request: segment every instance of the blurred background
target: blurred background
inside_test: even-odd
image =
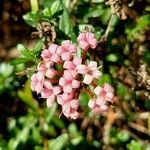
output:
[[[113,1],[95,0],[62,0],[63,6],[50,17],[49,10],[54,1],[50,0],[40,1],[24,0],[0,0],[0,150],[24,150],[28,149],[35,150],[91,150],[97,150],[101,149],[108,150],[150,150],[150,58],[150,0],[117,0]],[[102,62],[104,75],[99,82],[100,85],[106,82],[112,84],[115,89],[115,102],[114,106],[110,107],[107,114],[103,116],[93,116],[88,110],[87,105],[89,98],[86,92],[80,95],[80,102],[82,113],[78,120],[71,120],[67,119],[63,116],[59,117],[61,111],[56,104],[50,109],[46,108],[45,101],[39,98],[39,96],[31,92],[30,87],[30,82],[28,77],[33,73],[29,67],[36,65],[29,59],[22,55],[18,49],[22,48],[31,51],[38,57],[44,43],[40,38],[31,36],[33,32],[37,32],[38,28],[34,25],[42,21],[52,22],[55,26],[57,36],[55,41],[59,44],[61,40],[68,39],[75,40],[79,32],[87,26],[96,34],[97,38],[101,39],[107,28],[113,10],[116,14],[114,19],[111,23],[111,29],[106,41],[101,40],[99,48],[96,54]],[[34,3],[35,1],[39,3],[37,8]]]

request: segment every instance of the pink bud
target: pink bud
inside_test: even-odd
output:
[[[85,50],[87,50],[90,46],[92,49],[96,48],[97,44],[97,41],[93,33],[89,32],[83,32],[85,33],[80,33],[77,39],[78,42],[80,47]]]

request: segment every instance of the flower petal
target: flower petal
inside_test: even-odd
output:
[[[92,82],[93,78],[93,76],[88,74],[85,74],[83,81],[83,83],[84,83],[88,85]]]
[[[79,88],[80,84],[80,81],[74,80],[72,80],[72,87],[75,88]]]
[[[52,106],[54,104],[55,96],[56,95],[51,94],[53,95],[49,96],[46,102],[48,108]]]
[[[94,93],[98,96],[100,96],[101,91],[102,93],[102,88],[99,86],[98,86],[94,89]]]

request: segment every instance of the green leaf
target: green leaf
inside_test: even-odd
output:
[[[32,27],[34,27],[34,28],[38,26],[38,24],[42,17],[40,13],[38,12],[40,11],[33,11],[28,13],[24,15],[23,14],[23,18],[26,22],[26,23]]]
[[[29,61],[28,58],[18,58],[11,61],[12,66],[13,65],[22,64],[24,64]]]
[[[43,44],[43,39],[41,39],[38,41],[37,42],[33,50],[34,53],[40,52],[42,50]]]
[[[9,150],[15,150],[17,147],[19,143],[19,141],[14,138],[11,138],[8,143],[7,148]]]
[[[150,99],[146,99],[148,100],[145,100],[144,107],[148,110],[150,111]]]
[[[141,143],[137,141],[133,140],[128,144],[127,145],[127,149],[130,150],[143,150]]]
[[[63,5],[63,10],[64,10],[59,22],[59,29],[65,33],[67,36],[69,34],[71,25],[70,24],[69,12],[68,11],[66,7],[64,6]]]
[[[45,7],[43,11],[42,11],[44,16],[49,17],[51,17],[51,12],[49,8],[47,7]]]
[[[18,51],[22,54],[22,57],[28,59],[32,59],[32,57],[33,57],[31,52],[26,48],[24,48],[26,47],[21,44],[18,44],[17,47]]]
[[[28,105],[28,106],[34,110],[37,110],[38,109],[38,105],[37,101],[33,98],[30,86],[30,82],[28,80],[25,85],[23,90],[19,90],[18,93],[18,95],[22,101]]]
[[[59,0],[55,0],[51,6],[50,11],[51,9],[51,13],[52,17],[59,9],[61,4],[61,1]]]
[[[61,135],[60,136],[53,140],[49,140],[49,149],[54,150],[62,150],[63,147],[64,149],[64,147],[67,143],[69,139],[69,138],[68,134],[65,133]]]
[[[98,82],[99,85],[103,85],[105,83],[111,83],[111,78],[109,74],[103,74],[103,75]]]
[[[50,108],[52,109],[48,109],[48,108],[44,110],[44,113],[47,124],[48,122],[49,124],[54,115],[56,111],[57,107],[56,103],[55,102],[54,105]]]
[[[72,123],[71,123],[68,128],[69,131],[71,136],[74,137],[80,136],[79,135],[79,134],[76,124]]]
[[[112,62],[117,62],[119,58],[118,57],[116,54],[110,54],[106,56],[106,60]]]
[[[117,135],[117,139],[122,142],[127,142],[129,140],[130,136],[128,131],[120,131]]]
[[[90,97],[87,93],[83,92],[85,93],[81,93],[79,97],[80,105],[85,106],[87,105],[90,98]]]
[[[144,53],[144,59],[146,62],[147,63],[150,65],[150,50],[145,50]]]
[[[0,66],[0,76],[7,77],[8,77],[13,73],[14,69],[15,68],[11,65],[6,63],[1,63]]]
[[[52,121],[51,120],[52,124],[55,124],[53,125],[61,129],[65,128],[65,124],[64,123],[61,119],[56,116],[53,116]]]

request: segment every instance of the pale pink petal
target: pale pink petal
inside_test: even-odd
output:
[[[94,38],[94,34],[90,32],[87,32],[85,33],[86,39],[89,43],[91,41],[88,41]]]
[[[74,45],[70,45],[69,50],[69,52],[73,53],[77,51],[76,47]]]
[[[60,56],[57,54],[53,54],[50,59],[52,61],[56,63],[58,63],[60,60]]]
[[[53,86],[53,91],[54,95],[58,95],[61,91],[61,90],[60,86],[55,86],[54,88]]]
[[[61,77],[59,80],[59,85],[64,86],[68,83],[67,82],[65,78]]]
[[[63,53],[63,47],[61,46],[60,45],[57,49],[57,54],[59,54]]]
[[[97,40],[96,39],[92,39],[89,43],[89,44],[92,49],[96,48],[97,44]]]
[[[53,78],[55,75],[55,73],[53,69],[47,69],[45,75],[45,76],[49,78]]]
[[[69,70],[74,69],[75,66],[74,66],[73,62],[69,61],[65,61],[63,67],[64,68]]]
[[[99,79],[100,78],[102,74],[101,71],[97,70],[96,69],[93,73],[93,77]]]
[[[75,88],[79,88],[80,86],[80,81],[74,80],[72,80],[72,87]]]
[[[79,105],[79,101],[77,100],[71,100],[70,105],[71,108],[76,110],[77,108],[78,110]]]
[[[53,44],[51,44],[48,49],[49,49],[49,51],[53,54],[55,54],[57,50],[58,46],[59,45]]]
[[[36,81],[36,73],[34,73],[31,77],[31,81]]]
[[[63,77],[68,80],[73,80],[74,77],[71,71],[67,70],[65,70],[64,73]]]
[[[88,67],[89,67],[93,70],[97,69],[97,62],[95,61],[90,61],[88,65]]]
[[[63,99],[61,94],[57,95],[57,100],[58,104],[62,105],[63,103]]]
[[[85,41],[80,41],[79,43],[79,47],[83,49],[83,50],[87,50],[89,48],[89,44]]]
[[[34,88],[37,93],[41,93],[43,89],[43,84],[42,84],[39,82],[37,82],[36,86]]]
[[[49,68],[53,66],[54,64],[54,62],[50,61],[46,61],[45,64],[46,68]]]
[[[84,41],[86,40],[86,34],[84,33],[80,33],[78,37],[77,36],[77,41],[80,42],[81,40]]]
[[[94,108],[94,100],[92,100],[90,99],[88,103],[88,105],[91,109]]]
[[[82,74],[86,74],[88,70],[87,66],[80,64],[82,65],[78,65],[76,68],[78,73]]]
[[[42,64],[38,65],[37,69],[42,72],[45,72],[47,68],[46,68],[45,64]]]
[[[82,58],[78,57],[75,57],[73,60],[73,62],[76,66],[81,64],[82,62]]]
[[[70,117],[75,120],[76,119],[78,118],[79,114],[77,111],[74,111],[74,112],[70,114]]]
[[[69,60],[73,57],[72,56],[70,52],[65,52],[61,54],[61,57],[63,61]]]
[[[109,84],[105,83],[103,89],[105,90],[103,91],[110,92],[114,92],[114,91],[113,87]]]
[[[101,108],[102,113],[103,112],[107,111],[108,107],[107,105],[102,105]]]
[[[52,93],[52,91],[48,89],[44,89],[43,91],[42,89],[41,96],[43,98],[48,98]]]
[[[70,44],[72,44],[70,40],[66,40],[62,42],[62,46],[63,46],[68,49],[70,46]]]
[[[94,89],[94,92],[98,97],[102,91],[102,88],[99,86],[98,86]]]
[[[67,104],[66,104],[62,106],[62,111],[64,115],[68,118],[69,118],[70,114],[70,109],[71,109],[69,105]]]
[[[68,85],[63,86],[63,91],[66,93],[71,93],[72,91],[72,87],[69,83]]]
[[[44,83],[44,87],[50,89],[52,88],[52,86],[49,80],[45,80]]]
[[[48,60],[51,56],[51,55],[50,51],[46,49],[47,50],[44,50],[41,55],[41,56],[43,59],[47,59],[48,57]]]
[[[103,98],[105,97],[99,97],[95,100],[95,104],[101,106],[101,105],[105,105],[106,103],[105,99]]]
[[[48,97],[46,103],[48,108],[52,106],[54,104],[55,96],[56,95],[52,95]]]
[[[38,71],[36,75],[37,79],[37,80],[42,81],[44,79],[44,75],[43,72],[39,71],[39,73]]]
[[[84,83],[88,85],[92,82],[93,78],[93,76],[88,74],[85,74],[83,81],[83,83]]]
[[[63,93],[62,96],[62,97],[66,102],[69,98],[70,100],[70,94],[66,93]]]

